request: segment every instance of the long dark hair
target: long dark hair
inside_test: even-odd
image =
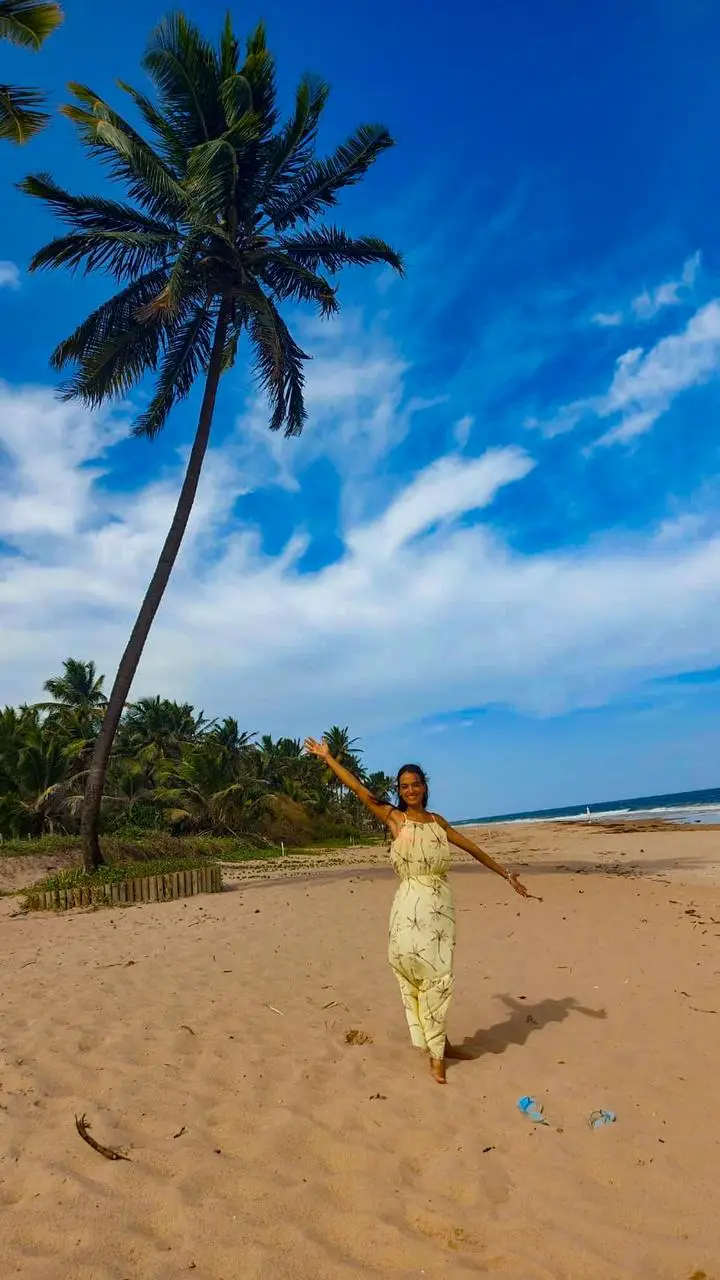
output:
[[[409,763],[402,766],[398,771],[395,788],[397,793],[398,799],[397,808],[401,811],[406,811],[408,807],[406,803],[400,794],[400,780],[402,776],[407,773],[411,773],[417,775],[420,779],[424,788],[422,804],[423,808],[427,808],[429,793],[429,788],[428,779],[423,769],[418,765],[414,763]]]

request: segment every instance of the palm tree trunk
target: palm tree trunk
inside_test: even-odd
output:
[[[99,841],[99,818],[110,755],[125,704],[154,619],[163,597],[183,539],[195,499],[204,459],[207,450],[221,372],[228,321],[228,308],[223,302],[218,316],[197,430],[174,515],[155,570],[120,662],[90,763],[84,795],[81,828],[85,869],[89,871],[105,863]]]

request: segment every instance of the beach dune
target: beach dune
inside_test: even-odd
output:
[[[527,866],[528,885],[544,902],[520,902],[500,881],[463,860],[454,876],[458,915],[456,986],[449,1033],[473,1049],[475,1059],[452,1066],[444,1089],[431,1082],[426,1061],[410,1047],[396,985],[385,958],[392,879],[381,865],[258,883],[237,876],[222,895],[111,911],[19,916],[14,898],[0,901],[0,1275],[43,1280],[305,1280],[405,1276],[499,1276],[538,1280],[718,1280],[720,1264],[715,1188],[720,1184],[720,1132],[716,1088],[720,1041],[720,831],[589,831],[551,826],[490,831],[487,847]],[[129,1161],[108,1161],[80,1139],[74,1120],[85,1113],[96,1141],[127,1153]],[[527,1093],[544,1105],[547,1125],[534,1126],[516,1107]],[[616,1112],[616,1124],[592,1131],[587,1118],[599,1107]]]

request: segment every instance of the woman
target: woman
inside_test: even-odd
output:
[[[391,908],[389,935],[389,960],[400,987],[412,1043],[429,1054],[432,1074],[437,1083],[446,1083],[445,1058],[469,1056],[446,1041],[445,1024],[453,986],[453,957],[455,941],[455,918],[453,896],[446,877],[451,865],[449,842],[467,852],[479,862],[505,879],[522,898],[529,895],[514,873],[504,869],[472,841],[449,825],[441,816],[428,811],[428,782],[422,769],[413,763],[402,767],[397,778],[398,807],[377,800],[357,778],[332,757],[326,743],[307,738],[306,750],[322,759],[345,787],[354,792],[371,813],[388,828],[392,837],[391,862],[401,880]]]

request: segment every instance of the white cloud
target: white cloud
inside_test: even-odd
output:
[[[320,457],[329,459],[340,475],[359,480],[371,473],[388,450],[400,443],[408,431],[413,414],[437,402],[403,402],[406,364],[383,332],[365,332],[360,314],[350,312],[328,322],[302,318],[299,341],[307,340],[316,356],[306,365],[306,400],[310,425],[290,446],[280,435],[268,432],[266,404],[254,397],[238,420],[243,439],[241,446],[244,466],[256,487],[274,483],[297,491],[301,474],[312,461]]]
[[[455,442],[460,449],[464,449],[468,444],[472,430],[475,424],[475,418],[471,415],[464,415],[455,423],[453,434]]]
[[[693,387],[705,384],[720,371],[720,303],[715,300],[696,312],[682,332],[663,338],[646,353],[639,349],[628,352],[618,362],[612,383],[598,410],[599,416],[605,418],[620,414],[622,419],[597,442],[604,445],[633,438],[649,430],[661,415],[665,413],[679,394]]]
[[[622,325],[623,321],[623,313],[620,311],[612,312],[598,312],[592,316],[592,322],[600,327],[616,327]]]
[[[15,290],[19,289],[21,281],[21,273],[19,267],[14,262],[6,260],[0,260],[0,288],[9,288]]]
[[[187,538],[134,688],[189,699],[210,713],[233,712],[248,727],[296,733],[317,731],[329,722],[352,723],[358,732],[492,702],[540,713],[599,704],[648,676],[719,664],[720,539],[694,530],[690,540],[677,528],[619,549],[615,542],[572,553],[519,554],[493,528],[491,503],[503,486],[520,482],[533,463],[520,449],[499,449],[478,458],[447,457],[400,481],[374,512],[345,522],[343,556],[333,564],[302,574],[298,563],[307,543],[301,531],[280,557],[266,557],[253,530],[227,524],[245,475],[240,440],[231,437],[223,449],[211,450]],[[7,488],[0,512],[0,703],[37,698],[43,682],[67,656],[92,657],[111,676],[155,562],[179,487],[179,467],[132,493],[110,492],[99,476],[124,425],[55,402],[48,391],[4,389],[0,407],[0,434]],[[624,376],[639,376],[646,356],[628,361]]]
[[[345,541],[351,553],[369,563],[381,562],[400,551],[415,538],[442,523],[450,522],[467,513],[487,507],[502,486],[522,478],[532,469],[533,463],[524,451],[509,448],[490,451],[480,458],[464,462],[454,457],[444,457],[435,461],[411,481],[384,512],[369,525],[349,532]]]
[[[694,286],[700,265],[701,254],[697,252],[686,260],[679,279],[666,281],[650,291],[645,290],[632,301],[631,308],[637,318],[641,320],[650,320],[666,306],[676,306],[687,300]]]
[[[625,311],[620,308],[609,311],[600,311],[591,316],[591,322],[600,327],[619,327],[632,318],[639,323],[651,320],[665,308],[690,303],[701,262],[701,253],[698,251],[685,260],[679,279],[670,279],[651,289],[645,289],[630,302],[631,317],[627,317]]]
[[[554,416],[544,421],[536,418],[527,419],[526,426],[540,428],[546,436],[553,436],[571,430],[584,421],[617,419],[595,443],[595,447],[629,442],[650,430],[657,420],[670,408],[677,396],[690,389],[707,383],[720,373],[720,299],[715,299],[697,311],[681,332],[663,338],[647,351],[640,347],[628,350],[617,360],[610,387],[604,395],[577,400],[560,408]]]

